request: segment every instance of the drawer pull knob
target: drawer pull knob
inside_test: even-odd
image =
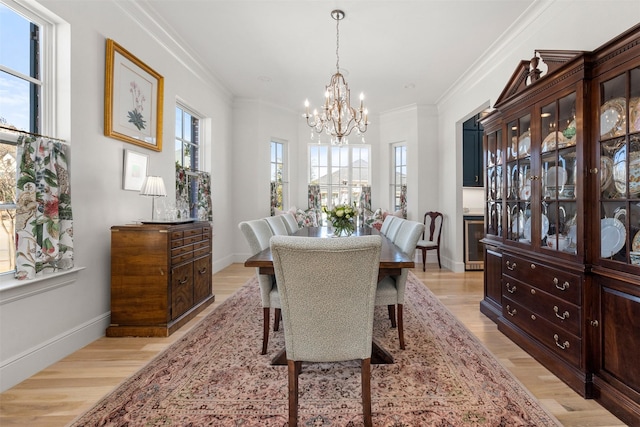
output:
[[[570,347],[570,343],[567,341],[563,342],[565,343],[560,343],[559,340],[559,338],[557,334],[554,334],[554,338],[556,345],[560,348],[564,350],[569,348]]]
[[[536,268],[535,264],[532,263],[530,266],[531,269],[535,269]]]
[[[205,267],[198,271],[199,275],[200,273],[201,275],[206,273],[207,272],[207,268]]]
[[[511,310],[509,305],[507,305],[506,308],[507,313],[511,316],[515,316],[517,314],[517,310],[515,308],[512,310]]]
[[[516,263],[515,262],[511,264],[508,260],[506,263],[506,265],[508,270],[513,271],[514,271],[516,267]]]
[[[535,295],[536,294],[536,290],[535,289],[531,289],[530,291],[532,295]]]
[[[554,306],[554,310],[556,317],[561,318],[559,319],[565,320],[570,317],[570,315],[568,311],[566,311],[560,315],[559,312],[559,308],[556,306]]]
[[[566,281],[561,285],[559,285],[559,281],[556,277],[555,279],[554,277],[553,282],[556,288],[562,291],[563,291],[567,290],[570,286],[569,282],[567,281]]]
[[[178,281],[178,284],[181,285],[182,285],[188,282],[188,277],[186,276],[185,275],[184,279]]]
[[[537,319],[535,315],[532,314],[531,317],[531,319],[535,321]]]
[[[599,326],[599,322],[596,320],[592,320],[590,323],[592,327],[597,327]]]
[[[516,292],[516,286],[512,285],[509,283],[507,283],[506,286],[508,292],[513,294],[514,293]]]

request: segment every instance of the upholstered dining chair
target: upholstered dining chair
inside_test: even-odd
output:
[[[402,268],[400,276],[388,276],[383,278],[377,285],[376,299],[376,306],[387,305],[392,327],[397,327],[400,348],[405,349],[403,314],[403,308],[407,277],[409,272],[409,268]],[[396,221],[401,222],[401,226],[393,240],[394,244],[400,248],[402,252],[408,254],[412,259],[415,252],[416,244],[422,233],[424,228],[424,224],[414,221],[406,220]]]
[[[424,224],[425,228],[421,239],[417,243],[416,248],[421,250],[423,263],[423,271],[426,271],[426,255],[428,250],[436,250],[439,267],[441,269],[440,246],[441,233],[443,224],[443,214],[436,211],[430,211],[425,213],[424,220]]]
[[[264,219],[269,225],[274,235],[288,235],[289,231],[285,223],[284,219],[282,215],[277,215],[273,216],[265,217]]]
[[[299,229],[299,226],[297,220],[294,215],[294,214],[290,212],[285,212],[287,213],[282,214],[283,219],[288,231],[289,235],[296,233]]]
[[[378,236],[367,236],[333,239],[322,239],[310,237],[274,236],[271,240],[271,248],[275,273],[282,306],[282,312],[288,370],[289,427],[297,426],[298,404],[298,379],[303,362],[334,362],[350,360],[361,360],[361,376],[363,411],[365,426],[372,426],[371,401],[371,362],[374,306],[382,238]]]
[[[388,228],[386,235],[389,239],[393,241],[395,238],[403,222],[407,220],[397,217],[395,217],[395,218],[391,223]]]
[[[392,215],[387,215],[384,220],[382,225],[381,226],[380,231],[383,235],[387,236],[387,235],[390,225],[397,217],[396,217]]]
[[[258,279],[263,310],[263,337],[261,354],[266,354],[267,350],[269,335],[269,324],[270,310],[273,306],[275,310],[274,319],[274,329],[276,332],[279,328],[280,314],[280,301],[274,276],[259,274],[259,269],[256,267],[256,274]],[[239,228],[243,233],[250,247],[251,255],[254,255],[269,247],[271,237],[275,235],[265,220],[260,219],[258,220],[246,221],[239,223]]]

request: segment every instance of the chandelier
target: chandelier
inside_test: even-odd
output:
[[[309,101],[305,101],[306,111],[304,115],[308,124],[315,132],[320,133],[324,132],[331,137],[332,144],[340,145],[349,143],[346,138],[355,128],[357,134],[361,135],[366,131],[368,123],[368,111],[364,107],[364,95],[360,94],[360,104],[358,110],[350,106],[350,91],[339,67],[339,22],[346,16],[342,10],[332,10],[331,15],[336,22],[336,73],[332,76],[329,84],[325,88],[325,100],[321,113],[314,109],[313,114],[309,114]]]

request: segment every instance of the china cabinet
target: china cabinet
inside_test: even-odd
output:
[[[640,24],[592,52],[538,50],[532,60],[520,62],[492,110],[481,122],[484,128],[485,196],[485,296],[480,309],[498,324],[499,329],[522,347],[584,397],[596,399],[625,421],[640,419],[640,355],[627,353],[632,348],[640,348]]]
[[[106,332],[108,337],[137,336],[168,336],[213,302],[212,285],[212,232],[209,222],[193,222],[182,224],[147,224],[115,226],[111,228],[111,323]]]

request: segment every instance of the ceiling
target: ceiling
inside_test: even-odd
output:
[[[312,107],[321,105],[325,87],[336,69],[336,22],[331,17],[331,10],[339,8],[347,14],[340,23],[340,66],[352,92],[352,104],[357,103],[359,94],[363,91],[370,115],[414,104],[428,105],[437,103],[447,92],[500,38],[508,35],[509,28],[538,0],[407,0],[384,1],[359,0],[345,1],[293,0],[147,0],[141,5],[152,17],[235,96],[245,98],[258,98],[290,110],[303,112],[305,99],[309,99]]]

